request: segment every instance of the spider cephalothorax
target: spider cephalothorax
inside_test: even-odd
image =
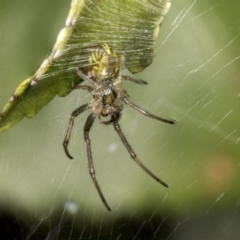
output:
[[[67,157],[72,158],[68,151],[68,145],[75,117],[76,117],[87,109],[92,109],[92,113],[88,117],[84,127],[84,138],[86,142],[89,167],[90,174],[96,188],[105,206],[109,211],[111,210],[104,197],[96,178],[92,157],[91,146],[89,135],[89,132],[96,117],[98,117],[101,123],[106,124],[113,124],[114,128],[118,134],[133,160],[148,174],[158,182],[167,188],[167,184],[165,183],[156,176],[140,161],[125,137],[118,122],[124,103],[143,114],[144,115],[163,122],[174,124],[174,121],[165,119],[154,115],[144,110],[133,103],[129,99],[126,91],[122,89],[122,80],[126,80],[140,85],[147,84],[144,80],[137,80],[130,77],[121,75],[120,70],[121,60],[120,62],[121,57],[111,49],[106,43],[94,48],[89,56],[89,66],[77,70],[78,74],[88,85],[79,85],[74,88],[86,90],[93,94],[93,99],[88,103],[81,106],[72,113],[69,123],[69,125],[63,144]],[[110,120],[103,121],[100,117],[110,117]]]

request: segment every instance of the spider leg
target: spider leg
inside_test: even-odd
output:
[[[137,157],[136,153],[135,153],[130,145],[127,140],[122,131],[118,122],[113,122],[113,124],[115,129],[122,141],[130,155],[133,160],[149,175],[154,179],[161,184],[166,187],[168,187],[168,185],[151,172]]]
[[[77,85],[72,88],[74,89],[79,89],[86,90],[91,93],[94,89],[93,88],[93,87],[85,85]]]
[[[136,105],[130,101],[127,97],[123,97],[122,100],[123,102],[139,112],[146,116],[160,121],[171,124],[175,124],[175,121],[174,120],[170,120],[159,117],[150,113]]]
[[[74,124],[74,121],[75,117],[76,117],[83,112],[89,108],[89,104],[85,104],[81,106],[74,111],[73,111],[69,120],[69,124],[63,143],[63,147],[66,154],[70,159],[74,159],[73,158],[69,153],[68,148],[67,149],[69,142],[70,138],[72,129]]]
[[[95,85],[95,81],[93,80],[82,72],[81,70],[77,69],[77,73],[79,77],[80,77],[87,82],[93,85]]]
[[[91,177],[97,190],[100,197],[103,203],[107,209],[107,210],[111,211],[111,210],[106,201],[99,185],[95,175],[95,171],[92,158],[91,145],[89,136],[89,132],[96,117],[97,116],[93,113],[88,116],[88,117],[84,127],[84,138],[86,143],[87,149],[87,155],[88,159],[89,171]]]
[[[128,76],[122,75],[124,76],[121,76],[122,79],[128,81],[141,85],[146,85],[149,84],[145,81],[140,79],[140,80],[135,79]]]

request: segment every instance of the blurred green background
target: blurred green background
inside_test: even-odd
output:
[[[132,161],[112,126],[102,126],[96,121],[91,132],[93,158],[98,179],[107,200],[112,209],[112,213],[106,211],[89,177],[85,144],[83,138],[83,126],[88,113],[84,113],[76,121],[70,147],[75,160],[71,161],[63,153],[62,144],[71,111],[92,99],[88,93],[76,91],[64,98],[57,97],[49,104],[33,119],[25,119],[9,130],[0,134],[0,205],[2,234],[0,239],[5,239],[9,231],[17,239],[50,239],[159,239],[235,239],[239,236],[240,166],[239,96],[240,26],[239,3],[235,0],[224,1],[208,0],[195,1],[185,0],[172,1],[172,7],[163,22],[157,45],[158,50],[152,65],[136,76],[149,82],[149,86],[138,86],[127,83],[123,83],[134,103],[160,116],[175,119],[178,124],[171,126],[146,118],[132,109],[125,107],[120,123],[127,138],[143,163],[170,186],[168,190],[156,183]],[[2,108],[20,82],[29,76],[49,53],[61,28],[63,28],[71,2],[66,0],[16,1],[1,0],[0,8],[0,108]]]

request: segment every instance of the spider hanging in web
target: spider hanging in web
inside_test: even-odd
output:
[[[131,157],[144,171],[163,186],[168,187],[167,184],[160,179],[155,175],[140,161],[125,137],[118,123],[124,103],[148,117],[170,124],[174,124],[174,121],[165,119],[154,115],[144,110],[133,103],[128,99],[128,95],[126,91],[122,89],[122,80],[126,80],[141,85],[148,83],[142,80],[137,80],[127,76],[122,76],[120,73],[120,58],[107,44],[103,44],[91,50],[91,54],[89,57],[89,61],[88,66],[82,69],[77,69],[78,75],[90,85],[78,85],[73,89],[81,89],[89,91],[93,95],[93,99],[88,103],[81,106],[71,113],[68,129],[63,144],[66,155],[71,159],[73,159],[68,150],[68,146],[75,118],[85,110],[92,109],[92,113],[87,118],[84,128],[84,138],[86,143],[87,151],[88,163],[90,175],[101,199],[106,208],[110,211],[111,210],[102,192],[95,175],[95,169],[94,169],[89,132],[96,117],[98,117],[100,123],[107,125],[109,124],[113,124],[114,128],[125,146]],[[109,116],[110,120],[103,121],[100,117],[106,117]]]

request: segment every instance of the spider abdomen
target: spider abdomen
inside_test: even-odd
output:
[[[88,75],[95,81],[99,83],[104,81],[108,79],[112,79],[116,78],[119,74],[120,66],[120,59],[118,55],[106,44],[102,44],[101,46],[95,49],[89,57],[89,66],[87,67]]]

